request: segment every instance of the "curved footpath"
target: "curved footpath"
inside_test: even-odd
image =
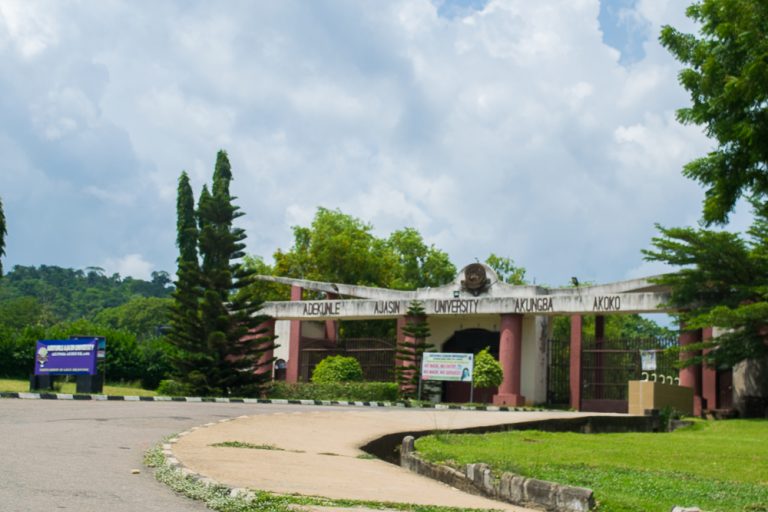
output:
[[[371,410],[358,409],[327,411],[312,410],[289,413],[278,412],[253,416],[242,416],[231,421],[213,424],[185,433],[172,446],[173,455],[185,468],[230,487],[251,488],[287,494],[291,493],[337,498],[521,511],[526,509],[468,494],[378,459],[365,458],[360,446],[390,433],[417,431],[441,431],[459,428],[496,425],[545,419],[595,415],[566,412],[498,412],[422,409],[383,408]],[[259,445],[273,449],[222,448],[211,445],[228,441]]]

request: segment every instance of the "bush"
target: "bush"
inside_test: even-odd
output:
[[[476,388],[488,388],[497,387],[503,382],[503,371],[500,364],[489,352],[489,348],[487,347],[475,355],[474,362],[473,383]]]
[[[188,387],[184,384],[180,382],[173,380],[167,379],[161,381],[156,391],[158,395],[163,396],[189,396],[189,391]]]
[[[269,398],[296,400],[334,400],[371,402],[394,401],[398,398],[398,387],[396,383],[382,382],[346,382],[324,383],[296,383],[274,382],[268,393]]]
[[[336,355],[327,357],[318,363],[313,372],[311,379],[313,383],[334,383],[343,382],[362,381],[363,377],[363,372],[359,362],[352,357]]]

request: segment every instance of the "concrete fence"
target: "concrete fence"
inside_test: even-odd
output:
[[[504,473],[495,476],[487,464],[467,464],[462,472],[447,466],[431,463],[422,459],[414,450],[414,436],[406,436],[402,441],[400,459],[401,466],[416,473],[445,483],[463,491],[518,505],[550,511],[585,512],[594,508],[595,504],[592,490],[584,488],[561,485],[556,483],[523,477],[512,473]]]

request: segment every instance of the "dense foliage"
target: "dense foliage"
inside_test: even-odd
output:
[[[663,28],[660,41],[686,68],[679,73],[680,84],[690,93],[691,106],[678,110],[678,119],[683,123],[703,126],[708,136],[717,141],[717,147],[707,155],[685,165],[684,174],[702,184],[707,189],[704,205],[704,220],[708,223],[724,223],[742,195],[763,201],[768,193],[768,5],[764,0],[705,0],[695,3],[687,9],[687,16],[699,24],[699,35],[685,34],[669,26]]]
[[[176,290],[171,315],[171,327],[168,338],[178,350],[174,359],[177,379],[197,395],[250,395],[258,393],[271,374],[257,371],[263,366],[271,365],[273,361],[261,359],[265,352],[274,346],[273,339],[261,325],[268,319],[255,315],[261,305],[247,294],[237,292],[253,284],[254,271],[242,264],[245,234],[244,230],[235,226],[234,221],[244,214],[233,203],[234,198],[230,195],[231,167],[226,152],[218,151],[211,189],[203,187],[196,211],[191,196],[191,189],[186,174],[182,173],[179,183],[177,207],[177,242],[179,253]],[[197,231],[191,221],[194,217],[197,224]]]
[[[658,227],[661,234],[653,239],[654,249],[645,252],[647,259],[666,263],[680,268],[679,272],[662,277],[658,282],[672,287],[671,305],[681,308],[681,318],[689,328],[713,326],[727,329],[711,343],[688,348],[715,348],[702,356],[709,364],[730,366],[742,360],[766,355],[765,333],[768,322],[768,207],[765,202],[768,197],[768,4],[760,0],[703,0],[689,7],[686,14],[699,24],[699,34],[684,34],[669,26],[664,27],[660,38],[663,45],[687,67],[679,75],[681,84],[691,95],[691,106],[678,110],[678,118],[684,123],[700,125],[718,145],[712,152],[685,165],[684,174],[702,184],[707,189],[703,207],[703,219],[706,224],[726,222],[738,199],[746,196],[755,209],[755,220],[747,236],[704,229]],[[701,362],[701,357],[687,359],[690,364]]]
[[[310,383],[303,382],[297,383],[274,382],[268,393],[269,398],[278,399],[301,400],[342,400],[372,402],[396,401],[398,397],[398,387],[396,383],[382,382],[354,382]]]
[[[349,284],[355,284],[402,289],[412,289],[429,286],[434,287],[450,282],[457,271],[445,252],[425,243],[416,229],[406,228],[395,232],[385,239],[376,237],[370,224],[336,210],[319,208],[310,227],[294,226],[294,244],[289,251],[278,250],[275,254],[275,275]]]
[[[111,381],[141,381],[143,385],[152,388],[168,373],[171,347],[162,338],[163,327],[168,324],[169,282],[166,272],[154,272],[152,281],[121,277],[116,274],[108,278],[99,268],[90,268],[83,271],[50,266],[33,267],[15,266],[0,282],[0,377],[26,378],[33,370],[35,342],[40,339],[64,339],[72,335],[106,336],[108,345],[106,356],[106,377]]]
[[[311,378],[311,382],[320,384],[327,383],[363,381],[363,370],[358,360],[353,357],[335,355],[326,357],[317,364],[314,369]]]
[[[478,388],[488,388],[497,387],[503,382],[503,371],[500,363],[490,354],[488,346],[474,356],[473,381],[473,385]]]

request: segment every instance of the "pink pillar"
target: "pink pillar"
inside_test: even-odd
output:
[[[580,315],[571,315],[571,322],[570,345],[570,373],[569,377],[570,389],[570,407],[575,410],[581,410],[582,372],[582,334],[583,320]]]
[[[717,369],[709,366],[703,366],[702,369],[702,408],[708,410],[713,410],[718,408],[718,403]],[[708,341],[712,339],[713,335],[713,329],[710,327],[702,330],[702,341]],[[706,350],[705,353],[709,351],[710,350]]]
[[[338,341],[338,322],[334,320],[325,320],[325,337],[326,339],[335,343]],[[328,300],[334,300],[338,299],[338,295],[336,294],[327,293],[326,296]]]
[[[290,320],[289,352],[286,370],[286,382],[293,383],[298,382],[299,376],[299,368],[301,348],[300,346],[301,338],[301,320]],[[302,288],[292,284],[291,291],[291,301],[300,301],[302,298]]]
[[[525,398],[521,393],[521,363],[523,314],[502,314],[500,322],[500,336],[499,357],[503,372],[503,382],[499,387],[498,394],[494,395],[493,400],[494,405],[502,405],[521,406],[525,404]]]
[[[692,388],[694,391],[694,397],[693,412],[695,416],[701,415],[702,409],[701,365],[697,364],[681,368],[679,372],[680,385]],[[702,334],[702,330],[681,330],[679,337],[679,343],[681,347],[701,341]],[[699,355],[695,352],[681,352],[680,357],[683,360]]]
[[[594,369],[594,382],[596,386],[596,398],[601,400],[604,396],[604,372],[603,368],[604,360],[603,353],[599,352],[595,352]],[[595,347],[598,351],[604,349],[605,333],[605,316],[601,315],[595,316],[595,330],[594,334],[595,338]]]

